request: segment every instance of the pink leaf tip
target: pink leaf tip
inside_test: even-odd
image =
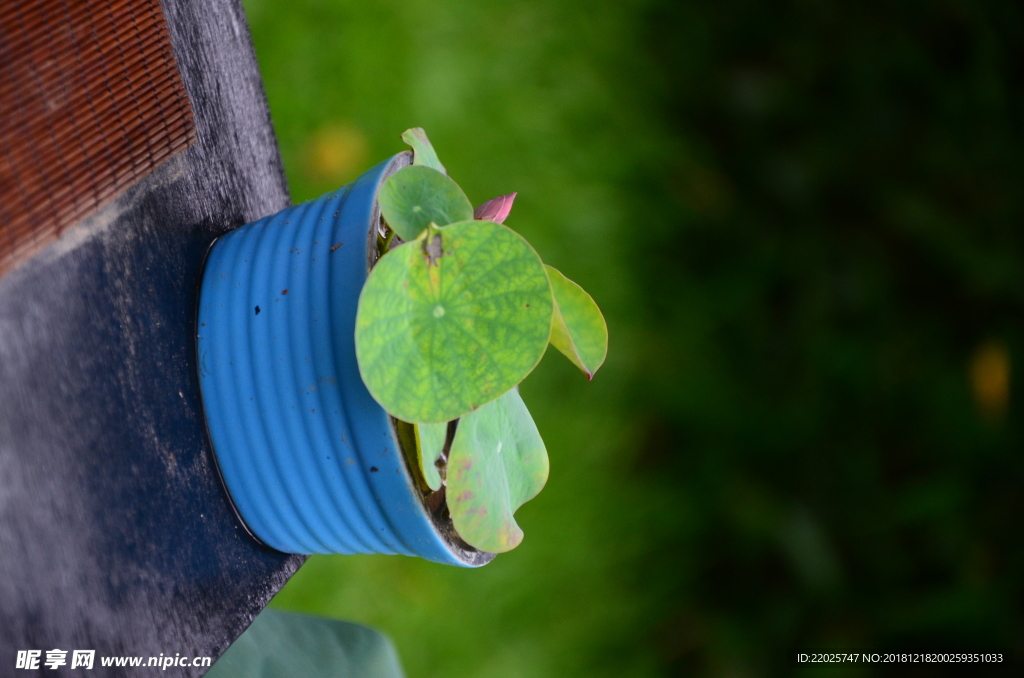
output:
[[[487,220],[502,224],[509,214],[517,193],[514,193],[497,197],[488,201],[477,207],[474,211],[474,218],[480,220]]]

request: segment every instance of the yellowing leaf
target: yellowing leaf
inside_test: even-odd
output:
[[[513,517],[515,511],[541,491],[548,477],[549,463],[544,443],[530,414],[516,389],[512,389],[499,398],[460,419],[449,455],[447,471],[447,502],[455,529],[466,542],[481,550],[493,553],[509,551],[522,541],[523,533]]]
[[[608,343],[608,331],[603,315],[594,300],[578,285],[549,265],[545,265],[551,284],[555,302],[555,308],[550,341],[560,351],[565,354],[590,380],[606,358]]]

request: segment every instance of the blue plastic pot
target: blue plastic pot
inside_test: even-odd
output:
[[[457,538],[443,509],[429,510],[402,453],[397,425],[373,399],[362,382],[355,357],[354,328],[358,297],[375,256],[380,217],[375,197],[382,180],[410,162],[410,153],[402,153],[368,171],[355,182],[337,191],[246,225],[221,237],[210,251],[203,277],[198,314],[198,349],[202,395],[209,433],[221,474],[240,519],[259,540],[280,551],[295,553],[376,553],[413,555],[452,565],[479,566],[494,556],[473,549]]]

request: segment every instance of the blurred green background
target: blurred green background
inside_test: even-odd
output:
[[[526,534],[523,546],[475,572],[399,557],[313,557],[273,602],[275,607],[364,622],[393,637],[409,677],[769,676],[814,673],[793,660],[798,649],[997,650],[1019,660],[1024,650],[1021,406],[1012,376],[1024,348],[1024,18],[1017,2],[790,2],[618,0],[246,0],[247,12],[294,201],[315,198],[403,148],[398,135],[410,126],[424,126],[453,176],[476,204],[501,193],[520,192],[509,225],[523,233],[545,258],[590,291],[605,311],[612,335],[609,362],[589,385],[560,355],[550,353],[521,389],[548,444],[553,470],[546,490],[516,515]],[[882,668],[845,664],[826,675],[884,675]],[[903,667],[892,675],[934,675],[935,667]]]

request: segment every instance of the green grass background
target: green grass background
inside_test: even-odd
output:
[[[294,201],[315,198],[403,148],[398,135],[409,126],[424,126],[450,172],[476,204],[502,193],[520,192],[508,224],[527,237],[544,258],[589,290],[607,314],[611,338],[608,362],[590,384],[552,351],[521,389],[547,443],[553,470],[546,491],[516,514],[527,536],[520,547],[479,571],[466,571],[402,557],[313,557],[274,600],[274,607],[360,621],[393,637],[409,677],[811,676],[793,660],[799,649],[996,650],[1017,661],[1024,652],[1021,411],[1013,377],[1024,339],[1024,189],[1024,19],[1012,2],[830,2],[497,0],[246,0],[245,4]],[[821,675],[883,675],[884,668],[848,664]],[[888,672],[894,675],[935,675],[919,665]]]

